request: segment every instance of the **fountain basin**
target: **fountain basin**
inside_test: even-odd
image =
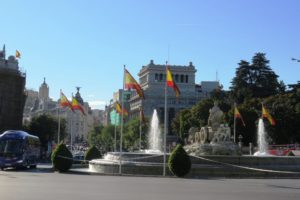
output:
[[[190,173],[186,177],[194,178],[201,177],[246,177],[300,177],[300,157],[274,156],[203,156],[199,158],[191,156],[192,166]],[[131,153],[122,153],[122,174],[141,175],[148,175],[161,176],[163,173],[163,154],[155,154]],[[90,171],[105,174],[119,174],[119,160],[117,159],[113,160],[97,159],[89,162],[89,167]],[[173,176],[167,167],[166,172],[167,176]],[[116,159],[118,156],[119,152],[112,152]],[[276,171],[284,171],[281,173]],[[292,173],[284,173],[287,171]],[[169,155],[167,154],[167,160]]]

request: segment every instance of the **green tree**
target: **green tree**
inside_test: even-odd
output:
[[[106,126],[102,129],[101,134],[99,137],[99,140],[102,148],[105,152],[109,151],[113,151],[114,149],[114,138],[115,126],[113,125],[110,125]],[[117,138],[119,138],[119,134],[117,134]],[[117,130],[120,128],[115,129]],[[118,131],[117,133],[119,133]],[[118,142],[117,143],[118,145]]]
[[[101,132],[104,127],[102,126],[96,126],[95,128],[88,133],[88,137],[87,138],[89,146],[95,146],[99,148],[100,150],[101,144]]]
[[[189,156],[186,152],[181,144],[178,144],[172,152],[168,160],[168,166],[171,172],[175,175],[179,177],[183,177],[187,174],[188,174],[191,168],[191,161]]]
[[[200,101],[197,104],[191,108],[192,118],[194,119],[191,121],[196,123],[194,124],[192,125],[196,127],[201,127],[207,125],[207,121],[209,116],[209,109],[213,107],[214,103],[215,102],[211,99],[205,99]]]
[[[58,125],[57,120],[49,115],[44,114],[33,118],[29,125],[28,125],[27,129],[30,133],[39,137],[41,142],[41,145],[44,150],[47,150],[48,145],[47,144],[52,141],[56,139],[57,139],[57,133]],[[61,126],[61,137],[64,137],[65,135],[65,121],[62,121]]]
[[[140,135],[140,120],[139,118],[135,118],[131,120],[124,126],[124,148],[130,151],[136,150],[139,149]],[[146,137],[148,130],[148,123],[142,123],[142,140],[141,144],[142,148],[145,148],[147,144],[147,137]]]
[[[174,132],[182,140],[184,140],[185,136],[186,137],[188,136],[186,135],[191,127],[192,127],[199,123],[198,122],[192,115],[191,109],[184,109],[177,113],[175,117],[172,121],[171,128],[172,126],[172,132]]]
[[[73,158],[72,154],[65,145],[66,144],[60,143],[55,149],[52,153],[51,158],[51,159],[54,169],[60,172],[64,172],[68,171],[71,167],[73,162]]]
[[[85,154],[85,160],[89,160],[88,161],[95,159],[101,158],[102,156],[100,152],[95,146],[91,146],[87,151]]]
[[[258,98],[258,97],[262,98],[274,95],[278,93],[283,89],[277,80],[278,76],[272,70],[269,65],[269,60],[267,60],[264,53],[256,53],[252,59],[252,63],[250,66],[249,62],[243,60],[239,63],[239,67],[236,70],[236,76],[233,78],[232,83],[231,90],[233,97],[237,103],[242,103],[246,99],[253,98],[251,97]]]

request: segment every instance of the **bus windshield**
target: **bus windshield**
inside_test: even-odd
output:
[[[4,140],[0,140],[0,157],[1,155],[10,154],[21,154],[22,152],[22,150],[23,140],[17,139],[8,139]]]

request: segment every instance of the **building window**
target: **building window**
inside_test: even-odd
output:
[[[184,75],[181,75],[180,78],[180,82],[183,83],[184,81]]]
[[[159,78],[157,73],[155,73],[155,81],[158,81],[158,77]]]
[[[178,82],[179,79],[179,75],[177,73],[175,76],[175,82]]]
[[[162,81],[163,79],[163,74],[159,74],[159,81]]]
[[[188,75],[186,75],[186,83],[188,83]]]

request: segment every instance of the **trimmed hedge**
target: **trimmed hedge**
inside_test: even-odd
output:
[[[183,148],[184,147],[180,144],[178,144],[172,152],[168,160],[168,165],[171,172],[178,177],[182,177],[189,173],[189,172],[191,168],[191,161],[189,156]]]
[[[60,172],[64,172],[68,171],[71,167],[73,162],[73,158],[72,154],[66,146],[66,145],[61,143],[56,147],[51,156],[52,164],[55,170]]]
[[[287,155],[288,156],[295,156],[293,152],[291,151],[289,151]]]
[[[89,160],[88,161],[95,159],[103,157],[102,156],[99,150],[98,150],[94,145],[90,147],[87,151],[85,155],[85,160]]]

